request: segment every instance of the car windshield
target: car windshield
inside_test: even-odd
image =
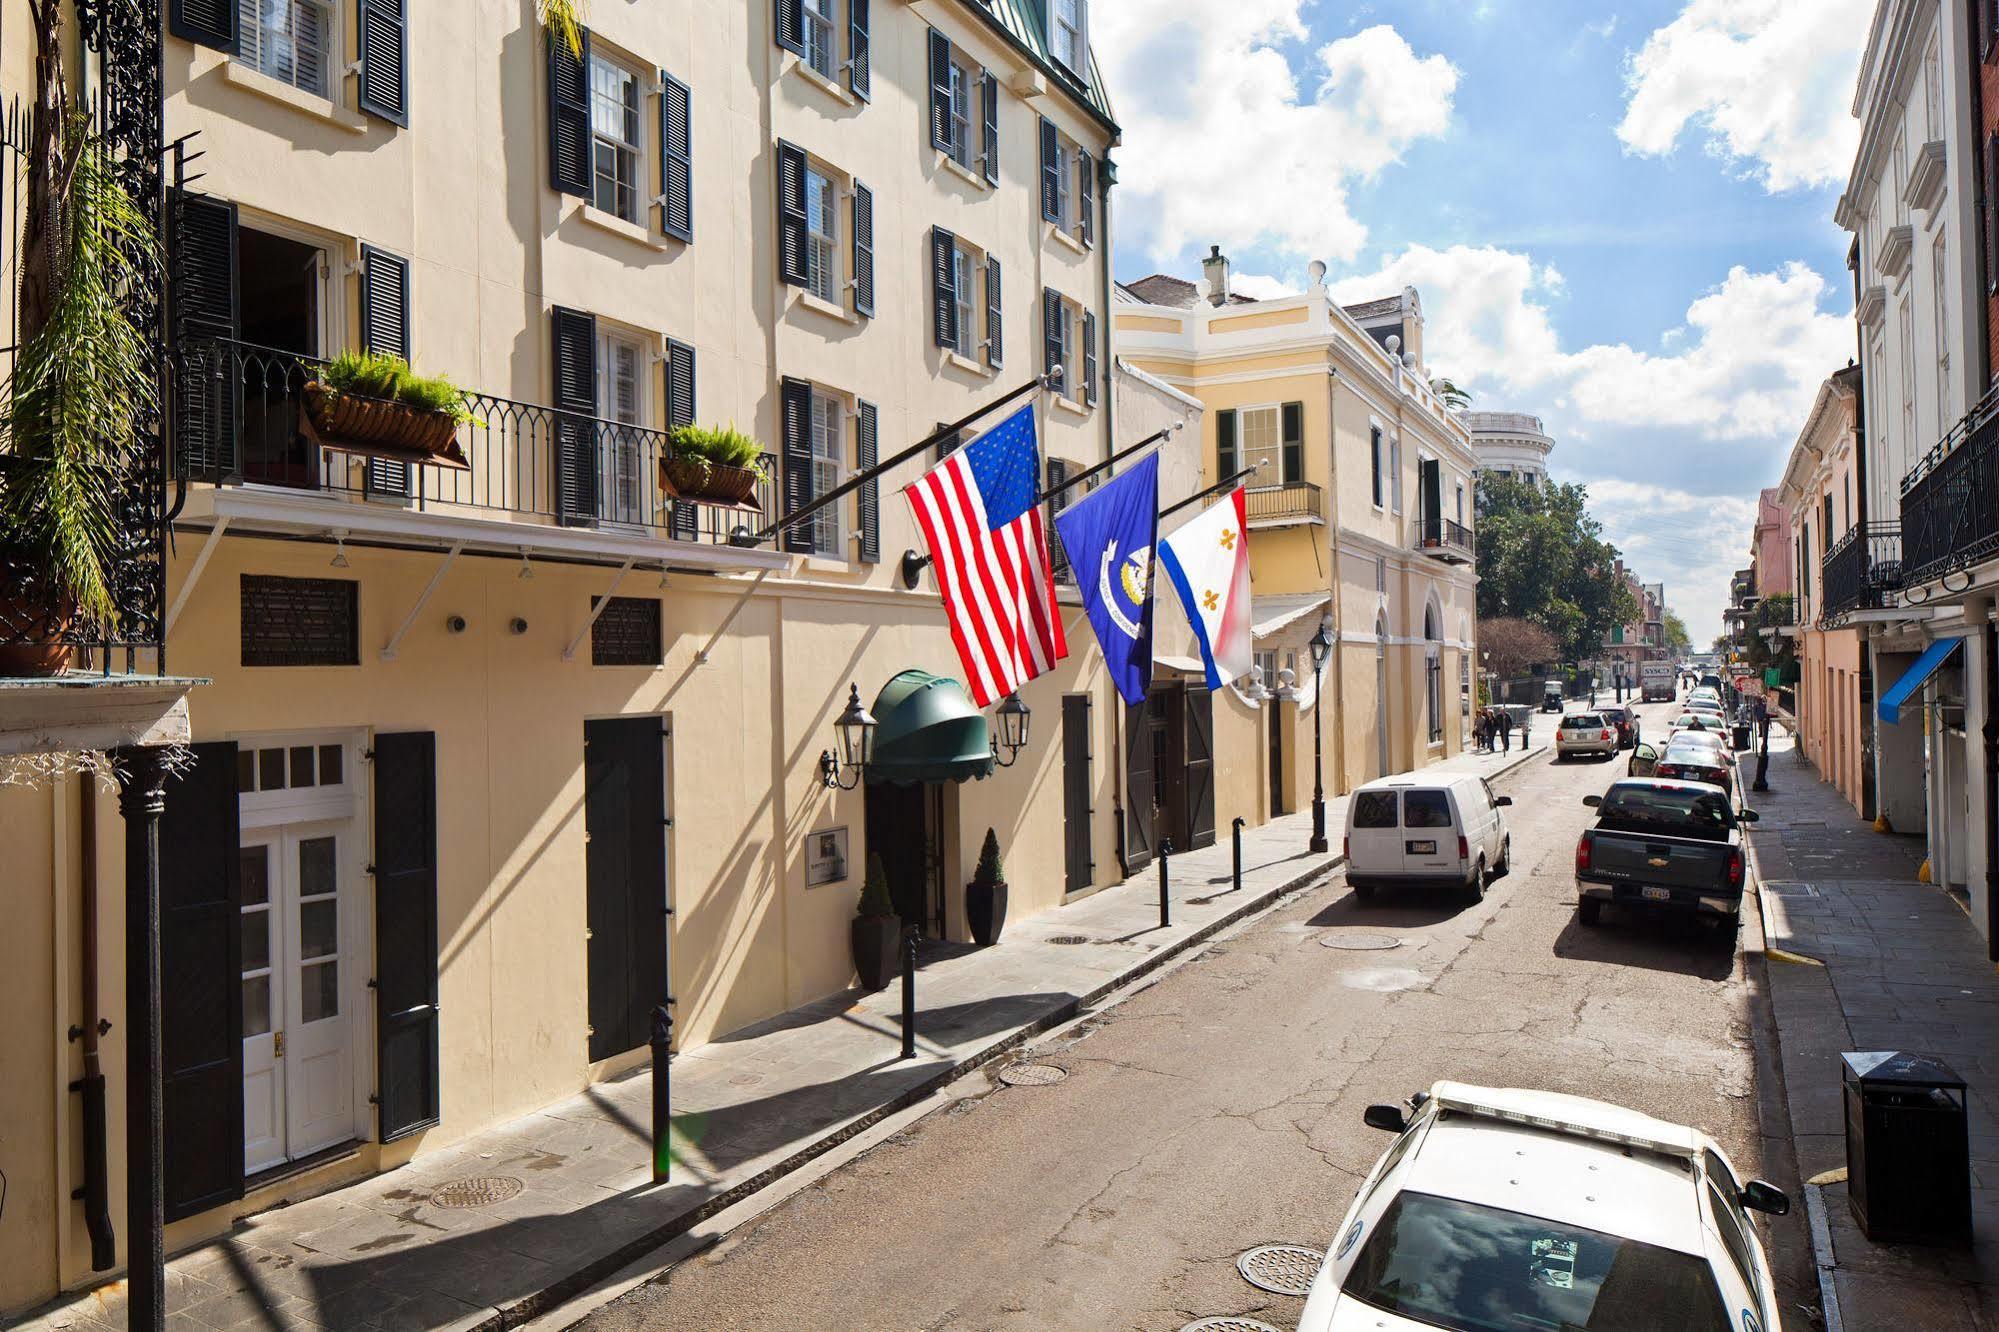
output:
[[[1606,724],[1601,716],[1596,714],[1576,714],[1564,718],[1561,723],[1562,729],[1601,729]]]
[[[1354,827],[1362,829],[1394,828],[1398,826],[1398,795],[1393,789],[1357,792],[1352,806]]]
[[[1710,1266],[1699,1257],[1629,1239],[1472,1203],[1404,1190],[1383,1214],[1344,1282],[1342,1292],[1373,1307],[1437,1327],[1472,1332],[1578,1332],[1669,1327],[1694,1332],[1727,1332],[1731,1326]]]
[[[1598,830],[1696,838],[1704,840],[1725,841],[1734,824],[1726,793],[1704,786],[1656,785],[1640,783],[1623,783],[1612,786],[1599,807]]]
[[[1449,801],[1446,793],[1441,790],[1408,790],[1404,797],[1404,828],[1449,828],[1452,824]]]

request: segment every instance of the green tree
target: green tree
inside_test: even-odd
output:
[[[1615,625],[1632,622],[1639,612],[1636,599],[1617,571],[1618,550],[1603,539],[1601,525],[1587,511],[1587,488],[1576,484],[1538,486],[1517,478],[1489,475],[1481,479],[1478,492],[1478,608],[1481,621],[1515,616],[1536,623],[1553,635],[1566,658],[1595,656]]]
[[[1794,623],[1794,597],[1788,593],[1780,593],[1762,599],[1748,618],[1744,656],[1749,665],[1759,670],[1773,665],[1780,666],[1787,664],[1795,654],[1794,640],[1788,638],[1766,635],[1766,631]]]
[[[1441,398],[1447,408],[1461,410],[1468,408],[1473,400],[1472,394],[1447,377],[1435,377],[1429,381],[1431,389]]]
[[[1692,639],[1685,623],[1677,613],[1669,609],[1664,612],[1664,624],[1665,644],[1671,654],[1678,656],[1688,655],[1692,648]]]

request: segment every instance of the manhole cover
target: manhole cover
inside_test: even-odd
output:
[[[434,1206],[442,1208],[473,1208],[502,1202],[517,1196],[524,1187],[519,1179],[505,1176],[468,1177],[451,1181],[441,1186],[430,1195],[429,1201]]]
[[[1048,942],[1057,945],[1080,945],[1092,942],[1089,936],[1068,934],[1070,935],[1059,935],[1051,937]]]
[[[1305,1296],[1324,1258],[1320,1251],[1299,1245],[1274,1244],[1256,1247],[1243,1253],[1237,1260],[1238,1272],[1253,1286],[1272,1293],[1290,1296]]]
[[[1011,1086],[1049,1086],[1064,1080],[1068,1075],[1065,1069],[1051,1064],[1024,1062],[1018,1062],[1002,1068],[998,1075],[1001,1081]]]
[[[1393,949],[1401,946],[1401,941],[1393,936],[1370,933],[1328,934],[1320,939],[1321,946],[1335,949],[1353,951],[1380,951]]]
[[[1765,890],[1781,896],[1819,897],[1820,893],[1812,883],[1793,881],[1765,881],[1762,886]]]
[[[1179,1332],[1280,1332],[1274,1326],[1255,1319],[1236,1315],[1200,1319],[1185,1325]]]

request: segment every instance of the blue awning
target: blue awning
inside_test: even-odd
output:
[[[1934,641],[1895,684],[1879,698],[1878,711],[1881,721],[1890,724],[1898,724],[1900,710],[1962,644],[1964,640],[1960,636]]]

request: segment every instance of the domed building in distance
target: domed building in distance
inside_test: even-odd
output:
[[[1482,472],[1524,479],[1539,487],[1547,481],[1547,458],[1555,445],[1539,417],[1525,413],[1498,411],[1469,411],[1462,414],[1471,432],[1473,447]]]

